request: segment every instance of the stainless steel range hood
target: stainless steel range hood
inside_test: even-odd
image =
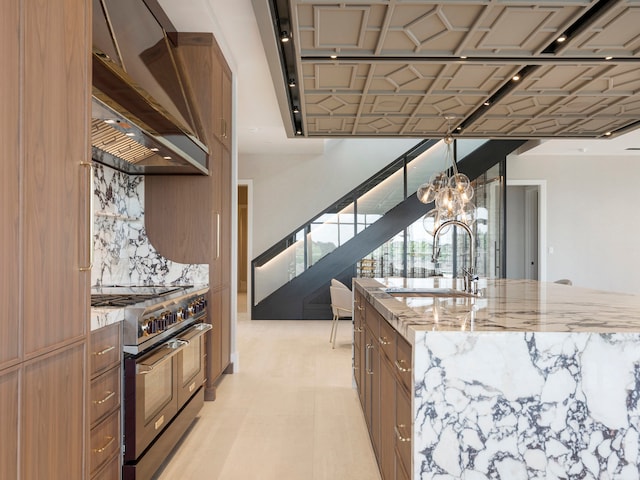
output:
[[[197,110],[188,90],[188,80],[179,67],[173,46],[165,31],[143,0],[93,0],[92,119],[92,156],[93,160],[129,174],[141,175],[156,174],[208,174],[208,150],[200,138],[204,138]]]
[[[130,120],[126,114],[109,107],[94,95],[92,99],[92,122],[91,126],[92,156],[93,160],[128,174],[138,175],[159,174],[208,174],[208,153],[206,147],[194,137],[182,132],[151,133]]]

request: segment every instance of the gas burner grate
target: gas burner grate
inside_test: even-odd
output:
[[[158,297],[158,294],[125,294],[121,295],[107,294],[91,294],[91,307],[124,307],[147,301]]]
[[[125,307],[155,299],[159,302],[164,300],[165,295],[174,294],[190,287],[189,285],[177,286],[122,286],[113,285],[107,286],[93,287],[91,297],[91,307]]]

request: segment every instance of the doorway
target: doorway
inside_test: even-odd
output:
[[[250,225],[251,225],[250,214],[251,182],[239,180],[238,182],[237,203],[237,213],[238,217],[237,226],[238,230],[237,235],[237,293],[238,297],[237,308],[238,312],[248,312],[248,298],[250,298],[249,271],[249,258],[251,246]]]
[[[546,188],[545,181],[507,181],[506,219],[506,277],[512,279],[546,280]]]

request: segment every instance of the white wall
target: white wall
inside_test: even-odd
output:
[[[525,278],[524,245],[524,229],[525,231],[524,218],[525,198],[523,186],[507,186],[506,207],[506,233],[507,243],[506,252],[507,256],[506,263],[506,277],[513,279],[521,279]]]
[[[511,156],[507,162],[507,180],[547,179],[547,277],[540,280],[553,281],[562,278],[572,279],[574,285],[606,290],[640,294],[640,215],[638,211],[638,188],[637,183],[640,179],[640,157],[620,156],[603,157],[599,156],[547,156],[525,155]]]
[[[415,139],[345,139],[327,141],[322,155],[240,155],[238,166],[238,178],[242,180],[253,180],[253,245],[252,258],[257,256],[287,235],[382,168],[419,142]]]

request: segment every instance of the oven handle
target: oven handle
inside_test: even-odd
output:
[[[184,334],[178,337],[178,341],[185,342],[189,346],[190,342],[200,337],[210,330],[212,329],[212,325],[207,323],[200,323],[193,326],[186,330]]]
[[[161,356],[159,359],[150,364],[144,363],[136,363],[136,374],[144,375],[152,372],[154,368],[167,361],[174,356],[188,345],[188,342],[177,339],[166,343],[158,349],[170,349],[170,351]]]

